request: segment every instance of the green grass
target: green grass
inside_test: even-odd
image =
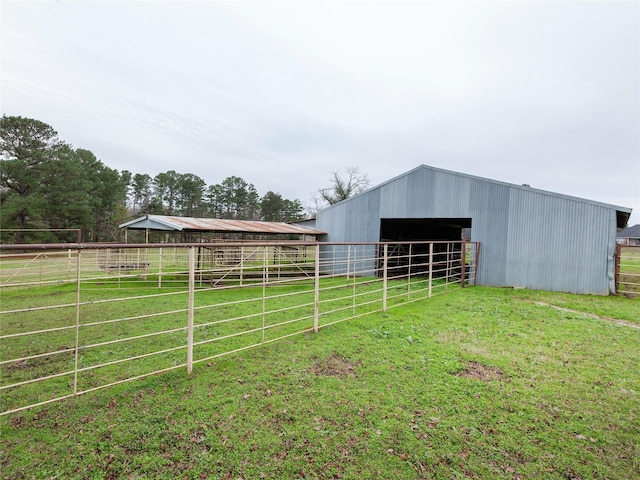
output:
[[[480,478],[513,479],[597,478],[626,479],[640,477],[640,373],[640,330],[534,303],[542,301],[629,321],[640,318],[640,300],[567,296],[518,290],[475,287],[453,291],[425,302],[405,305],[323,329],[319,334],[305,334],[197,365],[190,377],[183,369],[102,390],[69,400],[1,417],[2,475],[6,478],[194,478],[359,478]]]
[[[0,374],[4,385],[16,385],[5,391],[0,402],[3,412],[93,389],[119,381],[185,365],[187,361],[187,284],[173,283],[174,289],[159,289],[143,279],[116,279],[112,281],[85,282],[81,285],[79,309],[76,311],[76,285],[62,285],[7,289],[3,293],[2,342],[0,352]],[[221,289],[198,289],[195,294],[194,362],[204,362],[221,355],[308,330],[313,326],[314,304],[314,283],[310,279],[276,286]],[[323,279],[320,297],[320,326],[382,309],[381,282],[362,279]],[[389,305],[427,295],[424,282],[414,278],[410,293],[406,281],[389,282]],[[75,376],[76,312],[79,316],[77,374]],[[438,290],[447,287],[439,280],[434,287]],[[47,376],[52,378],[32,382]]]
[[[535,302],[541,302],[569,309],[586,312],[603,317],[627,321],[640,324],[640,314],[638,310],[638,301],[632,301],[622,296],[610,296],[576,295],[557,292],[547,292],[524,290],[516,290],[513,295],[519,299]]]

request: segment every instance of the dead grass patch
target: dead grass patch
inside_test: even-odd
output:
[[[316,375],[322,376],[351,377],[355,376],[355,370],[357,363],[355,365],[348,359],[337,353],[333,353],[327,359],[316,359],[314,363],[311,367],[311,371]]]
[[[478,362],[470,361],[464,370],[455,374],[456,376],[466,378],[482,381],[491,381],[499,379],[504,375],[500,368],[493,366],[484,365]]]

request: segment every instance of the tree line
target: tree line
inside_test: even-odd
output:
[[[118,225],[145,213],[183,216],[290,222],[304,219],[307,215],[301,201],[285,199],[278,193],[270,191],[261,197],[253,185],[236,176],[228,177],[218,184],[207,186],[203,179],[191,173],[184,174],[171,170],[154,176],[113,169],[107,166],[89,150],[73,147],[60,139],[54,128],[41,121],[24,117],[3,115],[0,124],[1,159],[0,166],[0,220],[2,228],[2,243],[9,241],[16,243],[58,241],[55,233],[35,230],[78,229],[82,231],[82,241],[117,241],[119,237]]]
[[[195,217],[288,222],[306,219],[306,213],[300,200],[287,200],[278,193],[270,191],[260,197],[254,185],[236,176],[228,177],[219,184],[207,186],[203,179],[193,174],[181,174],[171,170],[152,177],[147,174],[137,174],[132,176],[129,189],[130,210],[136,214],[146,213]]]

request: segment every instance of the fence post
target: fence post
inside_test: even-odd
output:
[[[189,249],[189,275],[188,298],[188,321],[187,336],[188,334],[187,343],[187,368],[188,374],[192,374],[193,362],[193,340],[194,318],[195,275],[195,247],[191,246]]]
[[[461,288],[464,288],[465,286],[466,263],[466,243],[464,240],[461,245],[461,250],[462,248],[461,255]]]
[[[161,281],[162,275],[162,265],[163,249],[164,248],[160,247],[158,257],[158,287],[160,290],[162,283],[162,279]]]
[[[449,283],[451,279],[451,271],[453,267],[453,258],[451,244],[450,242],[447,242],[447,266],[445,270],[447,272],[445,278],[447,279],[445,282],[446,288],[448,291],[449,287]]]
[[[432,289],[433,267],[433,242],[430,242],[429,247],[429,266],[428,287],[428,298],[432,298]]]
[[[81,251],[79,248],[77,251],[76,280],[76,321],[75,330],[74,375],[74,381],[73,392],[75,396],[77,394],[79,357],[79,337],[80,315],[80,302],[81,280]]]
[[[266,289],[268,278],[268,257],[269,259],[268,250],[269,246],[265,246],[264,249],[263,272],[262,279],[262,344],[265,340],[266,300]]]
[[[239,277],[240,275],[239,282],[240,286],[244,285],[243,284],[244,268],[244,246],[240,246],[240,268]]]
[[[622,246],[616,243],[615,251],[614,266],[615,264],[614,271],[615,269],[614,276],[614,284],[615,294],[617,295],[619,294],[620,278],[620,266],[621,252]]]
[[[479,242],[475,242],[474,261],[474,286],[477,286],[478,273],[479,265],[479,261],[480,249],[481,245]]]
[[[196,268],[198,272],[198,277],[199,287],[202,287],[203,276],[204,264],[204,252],[203,247],[199,246],[198,245]]]
[[[356,309],[356,270],[355,259],[357,259],[357,246],[356,248],[356,253],[354,261],[354,265],[352,273],[353,278],[352,289],[352,316],[355,317]],[[349,247],[351,253],[351,244]],[[349,255],[350,257],[350,252]]]
[[[70,280],[71,276],[71,257],[72,259],[71,249],[68,249],[67,256],[67,280]]]
[[[386,312],[387,308],[387,296],[388,274],[388,245],[386,242],[383,247],[383,312]]]
[[[319,291],[320,269],[320,259],[319,244],[316,244],[315,255],[315,262],[314,285],[314,324],[313,329],[314,333],[318,333],[319,327]]]
[[[412,243],[409,244],[408,257],[408,265],[407,292],[407,300],[409,301],[411,298],[411,286],[412,264]]]

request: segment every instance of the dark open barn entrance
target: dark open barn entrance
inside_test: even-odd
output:
[[[446,240],[459,241],[463,239],[463,232],[471,228],[472,218],[426,218],[384,219],[381,219],[381,232],[380,237],[381,241],[441,241]]]
[[[447,276],[452,274],[451,269],[459,271],[461,266],[462,254],[462,247],[461,240],[469,240],[472,223],[472,218],[399,218],[386,219],[381,219],[380,238],[382,242],[396,242],[428,241],[441,242],[434,245],[433,249],[434,257],[431,261],[443,264],[445,268],[435,268],[435,276]],[[406,274],[405,270],[420,268],[426,270],[426,265],[424,261],[415,260],[429,258],[429,245],[412,245],[398,244],[393,246],[389,252],[389,264],[400,274]]]

